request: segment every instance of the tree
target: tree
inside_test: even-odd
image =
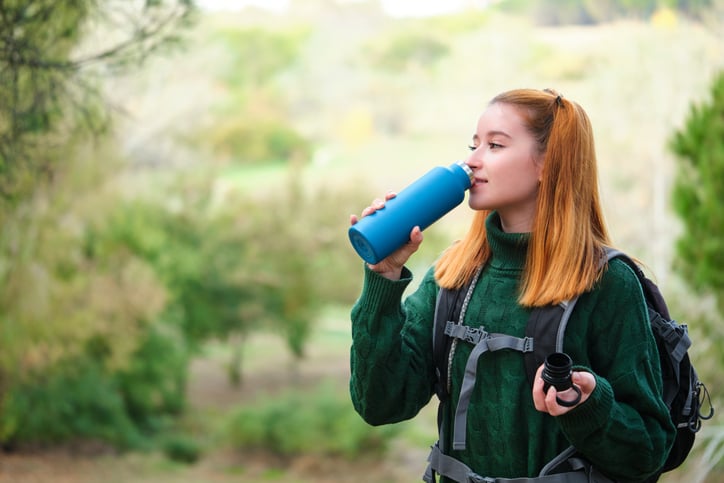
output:
[[[677,256],[675,263],[685,281],[697,292],[713,296],[719,314],[704,310],[698,315],[692,329],[696,329],[699,339],[709,343],[699,346],[705,352],[696,363],[702,379],[709,382],[708,387],[714,389],[722,384],[721,368],[724,363],[724,354],[721,350],[724,333],[721,329],[721,318],[724,314],[724,224],[724,208],[721,203],[724,198],[724,70],[714,78],[711,88],[711,98],[705,102],[692,106],[684,126],[671,137],[670,147],[678,157],[678,169],[673,190],[673,202],[675,211],[682,221],[684,229],[677,241]],[[708,471],[719,465],[724,452],[722,427],[715,426],[712,431],[702,435],[705,446],[700,467]]]
[[[39,174],[51,175],[55,169],[49,156],[43,154],[49,144],[58,143],[80,123],[91,132],[102,130],[106,124],[101,94],[94,78],[102,69],[107,72],[130,66],[136,66],[157,50],[178,40],[177,28],[190,20],[193,9],[193,0],[145,0],[141,3],[121,0],[0,0],[0,200],[6,201],[22,197],[36,182]]]
[[[194,9],[192,0],[0,0],[0,224],[3,228],[0,237],[0,341],[0,443],[58,439],[76,436],[96,436],[125,446],[141,440],[136,427],[152,411],[159,413],[178,409],[183,386],[162,387],[163,375],[185,369],[184,347],[174,348],[175,339],[160,336],[154,323],[164,305],[165,289],[147,264],[120,248],[101,261],[83,250],[94,244],[82,242],[85,217],[96,215],[105,207],[100,180],[116,156],[102,149],[103,141],[90,146],[91,135],[101,133],[110,123],[112,109],[104,102],[100,84],[103,75],[137,67],[151,54],[178,41],[179,28],[189,22]],[[147,353],[164,355],[163,367],[148,365]],[[141,383],[156,392],[129,393]],[[133,414],[134,407],[149,411],[144,415]],[[91,179],[95,184],[77,189]]]
[[[724,158],[724,70],[715,79],[711,88],[711,99],[707,102],[692,107],[684,127],[673,135],[670,147],[679,158],[678,171],[673,190],[674,207],[685,228],[677,241],[678,265],[684,278],[696,289],[711,292],[716,299],[720,312],[724,313],[724,231]]]

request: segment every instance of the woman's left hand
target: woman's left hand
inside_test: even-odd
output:
[[[558,393],[552,385],[546,393],[544,390],[544,382],[541,376],[543,368],[542,364],[537,371],[535,380],[532,392],[535,408],[539,411],[547,413],[553,416],[559,416],[568,412],[586,401],[595,388],[596,384],[595,377],[591,373],[583,371],[572,371],[572,382],[581,391],[580,401],[575,405],[571,407],[562,406],[556,401],[557,397],[564,401],[573,400],[577,397],[575,391],[571,389]]]

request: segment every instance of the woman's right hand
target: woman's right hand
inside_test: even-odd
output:
[[[417,225],[411,231],[409,241],[397,250],[384,259],[375,264],[367,264],[370,269],[391,280],[400,280],[403,267],[412,254],[417,251],[423,240],[422,232]],[[350,216],[350,221],[351,225],[355,224],[362,218],[371,214],[385,206],[385,202],[395,197],[397,193],[391,192],[386,195],[384,200],[378,198],[373,201],[371,205],[365,208],[362,212],[359,218],[354,214]]]

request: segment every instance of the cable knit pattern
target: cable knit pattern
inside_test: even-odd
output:
[[[675,433],[666,408],[661,399],[660,370],[654,341],[649,326],[642,292],[632,271],[622,262],[613,260],[596,288],[580,297],[566,331],[564,348],[579,369],[591,371],[598,381],[592,397],[569,413],[557,418],[535,411],[521,353],[508,350],[482,354],[478,363],[477,379],[468,410],[466,450],[447,452],[486,477],[534,477],[547,462],[572,443],[601,470],[622,481],[641,481],[662,465]],[[392,282],[365,268],[363,292],[352,310],[351,395],[355,408],[369,424],[386,424],[413,418],[432,398],[435,380],[432,353],[432,326],[437,290],[432,269],[426,274],[417,290],[402,302],[403,293],[413,275],[405,269],[401,281]],[[528,235],[502,233],[495,213],[488,219],[487,228],[493,256],[482,274],[470,302],[464,324],[522,338],[530,311],[516,303],[520,279],[525,260]],[[453,359],[451,399],[444,414],[446,428],[451,428],[466,362],[473,346],[459,342]],[[448,431],[444,447],[451,448],[452,435]]]

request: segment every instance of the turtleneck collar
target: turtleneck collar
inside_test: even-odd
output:
[[[486,220],[487,239],[490,246],[492,255],[489,264],[495,268],[504,269],[515,269],[519,270],[524,268],[526,258],[528,242],[530,237],[530,233],[507,233],[502,230],[500,218],[498,212],[492,212]]]

